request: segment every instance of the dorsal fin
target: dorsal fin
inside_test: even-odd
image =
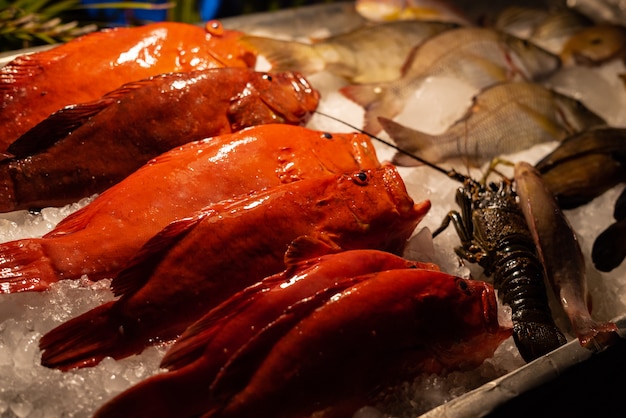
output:
[[[150,77],[139,81],[128,83],[94,101],[78,104],[69,105],[53,113],[47,118],[36,125],[8,146],[7,151],[18,158],[24,158],[43,151],[64,138],[70,133],[78,128],[91,118],[118,101],[130,92],[143,87],[152,81]]]
[[[205,218],[215,212],[211,210],[201,211],[190,217],[177,220],[172,222],[148,241],[129,262],[125,268],[111,281],[111,288],[115,296],[129,297],[143,287],[166,254],[176,243],[182,239],[199,223]]]

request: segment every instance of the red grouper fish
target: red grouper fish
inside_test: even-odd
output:
[[[94,365],[107,356],[118,358],[141,352],[146,346],[178,337],[188,326],[224,300],[248,286],[285,269],[285,260],[306,258],[344,250],[368,248],[400,253],[418,223],[430,209],[430,200],[415,204],[395,167],[389,164],[380,168],[298,181],[251,194],[242,198],[213,204],[193,215],[170,224],[146,243],[138,253],[112,281],[111,287],[118,300],[102,305],[50,331],[40,339],[43,366],[64,369]]]
[[[318,105],[319,95],[298,73],[280,73],[272,75],[246,68],[220,68],[193,72],[164,74],[128,84],[107,94],[97,101],[66,107],[47,118],[10,145],[8,151],[13,157],[0,161],[0,212],[65,205],[103,191],[132,173],[152,158],[185,143],[209,137],[233,132],[250,126],[268,123],[282,123],[304,125]]]
[[[368,136],[356,133],[334,134],[284,124],[270,124],[256,126],[233,133],[190,143],[162,154],[116,185],[107,190],[86,206],[61,221],[52,231],[40,238],[28,238],[0,244],[0,293],[46,290],[51,283],[65,279],[78,279],[85,273],[91,281],[114,277],[129,259],[154,235],[174,220],[184,217],[212,203],[297,180],[379,167],[377,156]]]
[[[257,334],[293,305],[318,294],[332,295],[358,282],[364,274],[393,269],[420,268],[439,270],[435,264],[410,261],[390,253],[377,250],[362,249],[321,256],[288,265],[286,270],[264,279],[236,294],[212,310],[188,328],[168,351],[160,365],[171,370],[148,379],[119,395],[100,410],[98,416],[103,417],[131,416],[136,417],[190,417],[198,415],[210,407],[209,386],[227,360]]]
[[[182,72],[223,67],[255,67],[256,53],[239,41],[243,33],[237,31],[225,30],[219,21],[212,20],[203,27],[184,23],[162,22],[138,27],[107,29],[85,35],[46,51],[18,57],[0,69],[0,90],[3,100],[0,110],[0,151],[5,151],[9,145],[21,135],[54,112],[65,106],[94,100],[126,83],[159,74],[171,72]]]
[[[375,389],[414,378],[418,373],[443,373],[457,369],[473,369],[491,356],[502,341],[511,335],[510,330],[498,324],[495,294],[491,285],[485,282],[462,279],[442,272],[423,269],[394,269],[371,274],[360,278],[354,285],[321,300],[303,301],[309,307],[293,306],[297,313],[288,311],[257,334],[255,338],[231,357],[211,386],[209,395],[212,405],[202,417],[251,417],[268,418],[305,417],[317,411],[334,412],[330,416],[352,416],[358,408],[364,406]]]

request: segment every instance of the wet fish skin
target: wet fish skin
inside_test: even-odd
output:
[[[55,281],[79,279],[84,273],[93,281],[114,277],[141,247],[148,240],[171,222],[184,217],[212,203],[299,180],[380,167],[377,156],[368,136],[360,134],[333,134],[285,124],[267,124],[252,127],[236,132],[189,143],[160,155],[97,197],[91,203],[62,220],[52,231],[40,238],[23,239],[0,244],[0,293],[44,290]]]
[[[563,140],[571,134],[591,127],[607,124],[602,118],[585,107],[581,102],[532,82],[503,82],[486,88],[476,95],[466,113],[442,134],[432,135],[415,130],[388,119],[380,117],[380,124],[400,148],[433,162],[439,162],[449,159],[460,158],[469,165],[479,166],[497,156],[517,152],[543,142]],[[399,165],[414,165],[418,162],[398,152],[393,158],[393,162]]]
[[[493,25],[497,29],[530,41],[554,53],[558,54],[569,37],[581,30],[592,25],[593,21],[586,16],[570,8],[561,8],[554,10],[550,10],[521,6],[510,6],[500,12],[495,19]]]
[[[252,416],[274,417],[307,416],[317,410],[330,409],[351,399],[365,401],[372,388],[389,381],[390,376],[414,376],[419,373],[433,373],[476,365],[488,358],[503,339],[510,335],[510,331],[500,328],[495,317],[495,301],[493,289],[487,283],[456,278],[440,272],[417,269],[405,270],[390,270],[369,275],[353,286],[337,294],[302,318],[298,318],[280,338],[271,341],[269,351],[257,368],[249,371],[249,378],[243,380],[244,387],[230,399],[216,401],[214,407],[202,416],[216,418]],[[353,410],[340,416],[352,416]]]
[[[355,3],[355,11],[370,21],[378,22],[412,20],[453,22],[455,24],[468,25],[472,24],[471,20],[464,12],[458,8],[458,4],[454,4],[446,1],[439,0],[435,1],[429,0],[357,0]]]
[[[478,90],[500,82],[511,80],[537,80],[545,78],[560,67],[560,58],[526,41],[490,28],[470,27],[462,27],[446,31],[430,38],[420,45],[406,64],[403,76],[397,80],[386,83],[373,83],[345,86],[339,90],[342,94],[365,109],[364,129],[368,132],[375,134],[382,129],[378,121],[378,117],[393,118],[402,110],[406,102],[420,87],[428,77],[444,76],[459,79]]]
[[[565,44],[560,54],[562,61],[565,65],[573,65],[598,66],[615,59],[626,59],[626,27],[620,25],[598,24],[581,30],[571,36]]]
[[[558,147],[534,165],[542,175],[543,181],[555,196],[561,208],[566,209],[572,209],[588,202],[618,184],[626,180],[626,129],[610,127],[602,127],[583,131],[572,135],[561,142]]]
[[[242,42],[248,44],[267,59],[272,66],[272,71],[297,71],[307,76],[325,70],[344,78],[351,83],[363,83],[392,81],[401,76],[401,70],[412,49],[430,37],[458,26],[451,23],[410,20],[412,21],[395,21],[363,26],[352,31],[316,41],[310,44],[294,41],[289,41],[249,35],[242,37]]]
[[[46,51],[19,57],[0,69],[0,92],[4,96],[3,105],[0,109],[0,151],[4,152],[11,143],[21,135],[54,112],[68,105],[95,100],[126,83],[162,73],[188,71],[229,66],[254,67],[256,60],[255,54],[238,41],[242,32],[224,29],[219,21],[208,21],[204,28],[195,25],[173,22],[161,22],[138,27],[108,29],[88,34]]]
[[[266,278],[234,295],[188,327],[185,331],[167,351],[159,367],[170,370],[139,383],[108,402],[97,411],[95,416],[100,418],[124,415],[154,417],[187,417],[196,416],[210,407],[211,403],[206,389],[215,378],[219,371],[232,355],[258,332],[270,324],[292,306],[302,300],[321,293],[327,298],[359,281],[359,276],[379,271],[395,269],[422,268],[437,270],[437,266],[427,263],[413,262],[387,252],[366,249],[346,251],[305,260],[288,266],[286,270]]]
[[[514,172],[517,193],[520,199],[520,206],[528,223],[549,281],[562,306],[581,345],[589,349],[601,351],[620,339],[615,323],[595,321],[590,311],[591,302],[587,287],[586,271],[584,259],[577,237],[553,196],[542,180],[541,175],[533,166],[525,162],[520,162],[515,165]]]
[[[171,223],[146,243],[138,253],[112,281],[111,287],[118,300],[100,306],[56,328],[42,337],[39,347],[43,350],[42,365],[63,370],[94,365],[107,356],[121,358],[140,352],[149,345],[175,338],[212,308],[242,289],[285,268],[285,260],[302,259],[344,250],[366,248],[377,249],[398,253],[403,249],[411,233],[430,208],[429,200],[415,204],[408,194],[400,176],[393,165],[386,165],[381,168],[299,181],[272,188],[238,199],[216,203],[188,217]]]
[[[107,94],[96,101],[65,107],[38,124],[9,146],[8,150],[14,157],[0,161],[0,211],[5,212],[16,210],[65,205],[104,191],[136,170],[151,159],[173,148],[195,140],[233,132],[249,126],[267,123],[305,124],[319,103],[319,94],[300,74],[291,72],[271,74],[238,67],[231,67],[188,72],[163,74],[125,85]]]

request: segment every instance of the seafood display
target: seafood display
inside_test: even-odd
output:
[[[192,325],[181,335],[163,357],[161,366],[169,371],[146,380],[116,397],[97,413],[101,416],[117,416],[121,414],[130,414],[134,416],[195,416],[207,410],[211,407],[210,398],[206,394],[212,382],[229,359],[256,337],[257,333],[273,322],[294,304],[300,302],[303,296],[316,295],[316,303],[327,302],[332,295],[346,289],[363,280],[365,275],[385,270],[414,268],[436,270],[438,266],[408,260],[390,253],[374,250],[352,250],[304,260],[287,266],[286,270],[265,279],[235,294]]]
[[[224,29],[220,21],[210,21],[204,27],[174,22],[164,22],[133,28],[118,28],[91,33],[49,50],[19,57],[0,69],[0,91],[4,98],[0,113],[0,151],[5,152],[8,146],[21,135],[54,112],[65,106],[94,100],[126,83],[166,72],[179,72],[229,66],[251,67],[255,65],[256,55],[239,41],[241,32]],[[92,51],[88,56],[85,51]]]
[[[366,83],[391,81],[401,76],[401,71],[406,59],[414,48],[432,36],[455,27],[457,25],[441,22],[406,20],[364,26],[344,34],[340,34],[312,43],[296,42],[257,36],[245,36],[241,39],[260,52],[270,63],[273,71],[298,71],[307,76],[325,70],[344,78],[353,83]]]
[[[608,30],[584,32],[605,24],[568,7],[552,10],[496,7],[477,17],[445,4],[429,13],[430,2],[369,1],[341,5],[341,16],[323,12],[277,15],[275,39],[270,18],[263,16],[257,33],[253,19],[209,23],[210,30],[233,36],[232,67],[165,70],[123,81],[92,98],[60,104],[5,148],[0,166],[12,167],[3,185],[16,188],[0,219],[0,414],[5,418],[49,415],[85,417],[150,416],[272,417],[321,416],[406,418],[418,416],[486,383],[497,389],[504,375],[561,371],[573,345],[587,356],[600,356],[622,342],[623,321],[615,318],[626,311],[621,225],[626,217],[621,143],[626,122],[617,103],[598,104],[572,88],[574,75],[593,74],[619,88],[596,91],[599,98],[626,97],[620,77],[626,72],[617,41]],[[74,179],[97,177],[80,160],[114,170],[127,161],[137,165],[113,182],[74,195]],[[375,23],[357,14],[378,3],[406,9]],[[417,26],[414,46],[395,50],[395,36]],[[204,75],[248,75],[220,79],[201,90],[186,88]],[[26,164],[49,152],[38,172],[42,182],[29,179]],[[308,30],[281,31],[306,16]],[[157,140],[150,157],[140,157],[149,140]],[[215,132],[192,133],[213,123],[221,124]],[[343,26],[324,30],[324,18]],[[130,147],[122,143],[122,135],[133,134]],[[30,232],[31,223],[39,223],[44,232]],[[394,68],[378,82],[380,68]],[[55,89],[61,76],[50,69]],[[92,65],[100,59],[95,55],[84,59]],[[514,387],[506,395],[529,389]]]
[[[537,83],[519,82],[505,82],[488,87],[475,96],[466,114],[440,135],[432,135],[417,131],[386,118],[380,117],[379,121],[385,130],[401,149],[433,162],[438,162],[454,158],[462,158],[466,164],[478,167],[498,156],[518,152],[543,142],[560,141],[573,134],[597,126],[605,125],[605,121],[577,100],[548,89]],[[416,162],[402,153],[397,153],[393,160],[395,164],[404,165]]]
[[[456,199],[461,211],[450,211],[440,228],[432,233],[435,237],[452,222],[461,240],[461,246],[454,249],[460,257],[483,267],[485,275],[493,275],[493,282],[503,303],[510,306],[513,325],[513,337],[522,357],[527,361],[531,361],[565,344],[565,337],[555,324],[549,304],[545,286],[544,267],[539,257],[527,222],[518,203],[510,181],[504,180],[499,183],[488,186],[467,177],[459,176],[464,185],[457,190]]]
[[[480,89],[506,80],[539,80],[548,76],[560,67],[560,58],[528,42],[493,29],[471,26],[449,30],[428,39],[418,46],[408,59],[403,74],[399,79],[385,83],[372,83],[346,86],[341,89],[342,93],[365,109],[364,130],[373,134],[379,133],[381,128],[377,118],[381,117],[392,118],[398,114],[410,97],[425,81],[428,77],[445,76],[462,80],[473,88]]]
[[[407,370],[436,371],[443,367],[471,367],[490,355],[507,332],[498,329],[494,292],[489,284],[467,280],[430,270],[413,269],[409,270],[390,270],[373,274],[322,303],[309,314],[292,320],[283,335],[270,342],[262,341],[261,346],[270,345],[254,371],[235,371],[251,375],[245,384],[229,382],[227,372],[215,382],[218,397],[204,417],[240,417],[253,415],[286,417],[308,415],[318,409],[339,409],[341,413],[351,415],[355,410],[354,401],[385,380],[390,372],[399,375]],[[264,332],[272,334],[273,328],[284,325],[280,322]],[[360,378],[344,380],[340,377],[356,375]],[[312,381],[316,391],[308,391]],[[244,351],[237,356],[245,357],[248,353]],[[360,308],[365,305],[369,306],[365,312]],[[429,320],[433,314],[438,321]]]
[[[246,68],[231,67],[198,71],[163,74],[127,84],[108,93],[96,101],[69,106],[57,111],[25,133],[6,149],[13,157],[0,161],[0,212],[56,206],[62,206],[104,191],[136,170],[151,159],[171,149],[192,141],[237,131],[246,127],[267,123],[305,124],[318,103],[319,95],[298,73],[276,73],[271,75]],[[138,121],[137,114],[147,114],[151,116]]]
[[[332,134],[284,124],[268,124],[249,128],[238,132],[189,143],[161,155],[97,197],[93,202],[64,219],[51,231],[42,237],[10,241],[0,244],[0,294],[46,289],[57,280],[76,280],[86,273],[92,281],[113,277],[146,241],[170,223],[210,204],[299,180],[358,170],[375,168],[379,166],[375,151],[367,136],[359,134]]]
[[[410,198],[395,167],[387,165],[380,168],[302,180],[259,191],[238,199],[221,201],[168,225],[145,244],[112,281],[111,287],[118,300],[100,306],[62,325],[43,336],[40,342],[43,366],[65,369],[95,365],[105,357],[122,358],[142,351],[146,346],[173,339],[210,309],[243,288],[284,269],[286,261],[350,249],[371,248],[400,253],[417,224],[425,215],[430,207],[428,199],[416,204]]]
[[[572,327],[582,346],[602,350],[619,340],[616,324],[612,323],[599,323],[593,319],[589,310],[591,305],[587,288],[585,261],[576,236],[565,216],[559,209],[557,202],[544,183],[538,171],[528,163],[520,162],[515,165],[514,175],[517,193],[520,198],[520,207],[528,223],[548,278],[571,323]]]

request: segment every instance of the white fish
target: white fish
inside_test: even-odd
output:
[[[478,90],[499,82],[516,79],[533,80],[544,78],[560,67],[560,58],[526,41],[493,29],[473,27],[463,27],[443,32],[428,39],[416,49],[412,60],[407,61],[406,69],[402,77],[392,82],[345,86],[341,90],[342,94],[363,107],[365,111],[364,129],[374,135],[382,129],[378,121],[379,116],[392,118],[400,112],[408,100],[429,76],[444,76],[460,79]]]
[[[592,126],[604,125],[605,121],[576,100],[531,82],[508,82],[494,85],[484,90],[473,98],[472,104],[464,116],[443,133],[439,135],[432,135],[411,129],[386,118],[379,118],[385,130],[401,149],[421,157],[433,163],[453,158],[461,158],[471,165],[478,166],[499,155],[521,151],[539,143],[564,139],[572,133],[581,131]],[[394,157],[393,162],[398,165],[415,165],[416,161],[404,154],[398,152]]]

